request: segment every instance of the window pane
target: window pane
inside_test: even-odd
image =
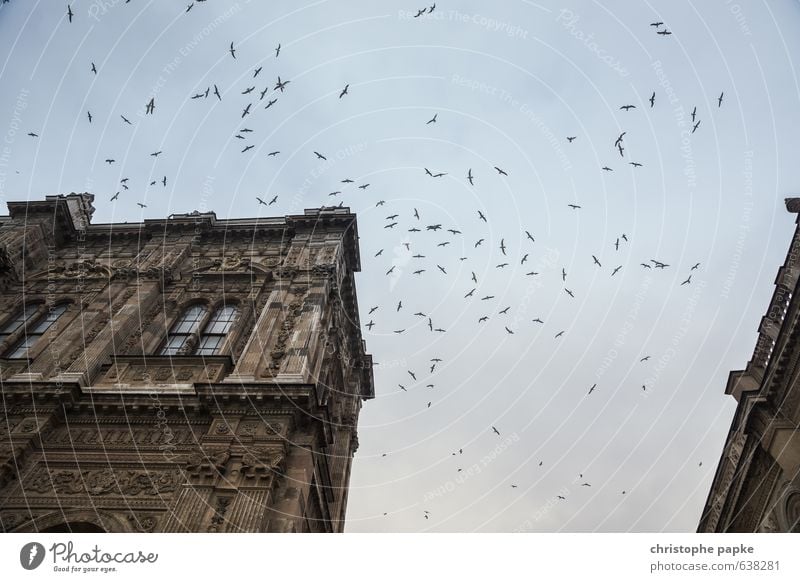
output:
[[[230,329],[237,313],[236,308],[232,306],[226,306],[217,310],[204,331],[204,333],[219,334],[226,334]]]
[[[189,336],[181,334],[179,335],[170,335],[168,338],[166,343],[162,349],[161,354],[164,355],[175,355],[183,347],[187,340]]]
[[[196,352],[199,355],[215,355],[223,342],[224,336],[213,335],[211,336],[203,336]]]
[[[6,324],[0,333],[5,334],[9,334],[15,331],[36,312],[36,307],[32,305],[28,305],[18,312],[16,316]]]
[[[58,317],[66,311],[66,305],[61,305],[46,313],[36,324],[26,331],[25,336],[20,341],[14,349],[7,357],[12,358],[21,358],[29,356],[28,351],[42,335],[47,329],[51,327]],[[33,306],[27,306],[23,312],[24,317],[23,321],[26,325],[36,310]]]
[[[24,358],[28,357],[28,349],[33,346],[35,342],[40,336],[39,334],[29,334],[21,339],[12,352],[6,357],[13,358]]]
[[[186,310],[181,318],[176,323],[173,330],[174,333],[191,333],[197,330],[201,319],[202,319],[206,312],[205,308],[201,306],[192,306]]]

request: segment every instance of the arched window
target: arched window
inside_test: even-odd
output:
[[[0,341],[6,339],[23,327],[22,336],[6,355],[7,358],[28,358],[30,350],[38,340],[58,319],[66,311],[67,306],[62,304],[51,308],[37,318],[35,314],[39,311],[35,306],[26,306],[15,319],[8,323],[0,333]]]
[[[173,325],[167,337],[167,339],[161,351],[161,355],[175,355],[184,351],[184,347],[193,335],[199,330],[201,322],[207,311],[205,307],[201,305],[193,305],[186,309],[178,320]]]
[[[203,329],[196,351],[197,355],[215,355],[219,354],[225,338],[229,331],[235,319],[237,312],[236,306],[223,306],[218,308]]]
[[[194,305],[187,308],[178,320],[174,323],[162,348],[160,354],[165,355],[218,355],[237,315],[237,308],[231,305],[221,306],[209,316],[207,308],[201,305]]]

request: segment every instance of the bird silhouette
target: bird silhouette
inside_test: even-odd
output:
[[[349,85],[348,83],[340,93],[339,95],[339,99],[348,94]]]

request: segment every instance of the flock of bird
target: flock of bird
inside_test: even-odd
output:
[[[423,212],[412,206],[404,207],[386,200],[376,200],[375,208],[389,204],[394,209],[386,214],[383,228],[388,231],[405,231],[414,241],[401,243],[409,253],[414,266],[409,272],[415,277],[437,276],[450,277],[449,266],[430,258],[433,248],[444,248],[468,236],[467,246],[476,249],[485,244],[491,217],[486,210],[474,209],[474,225],[449,225],[426,220]],[[264,64],[252,69],[252,75],[244,86],[224,89],[213,83],[202,90],[187,92],[186,101],[237,99],[241,105],[240,121],[254,127],[242,127],[234,137],[242,143],[241,155],[257,148],[253,140],[257,133],[255,114],[257,108],[270,109],[291,89],[291,80],[275,73],[275,81],[266,82],[262,73]],[[436,319],[436,314],[418,310],[413,313],[400,301],[391,305],[373,305],[367,309],[365,329],[399,335],[404,334],[419,321],[423,321],[430,334],[446,334],[446,326]],[[481,291],[482,283],[474,270],[464,282],[463,301],[473,302],[481,311],[475,315],[475,323],[485,327],[498,321],[508,335],[514,335],[519,330],[504,317],[513,313],[514,305],[498,305],[495,295]],[[480,180],[513,180],[514,169],[493,165],[485,168],[469,167],[454,172],[424,167],[418,169],[428,180],[457,176],[472,188]],[[496,249],[497,256],[495,281],[511,264],[526,265],[536,244],[536,234],[526,230],[519,234],[527,246],[513,250],[503,237]],[[406,379],[397,383],[399,391],[406,392],[415,387],[434,389],[436,385],[432,378],[443,358],[433,356],[425,363],[426,375],[409,368],[404,375]],[[644,161],[628,159],[625,138],[629,132],[623,131],[615,137],[609,136],[609,155],[636,169],[645,167]],[[365,268],[366,276],[396,276],[397,264],[380,264],[387,259],[384,247],[374,254],[373,269]],[[609,277],[614,277],[625,267],[622,260],[604,266],[596,251],[585,255],[586,268],[606,269]],[[331,198],[341,196],[348,188],[357,188],[365,194],[370,183],[358,183],[355,178],[342,176],[336,189],[326,194]],[[582,291],[572,285],[566,268],[562,266],[558,283],[566,296],[575,299]],[[435,126],[447,123],[446,112],[440,111],[418,121],[421,127],[435,132]],[[639,265],[642,269],[665,270],[675,267],[660,258],[643,257]],[[219,49],[228,53],[231,66],[237,66],[240,61],[235,40]],[[130,177],[120,179],[119,190],[109,198],[112,203],[122,202],[121,193],[132,188]],[[145,115],[156,115],[156,96],[146,94],[142,99]],[[621,233],[607,243],[617,251],[630,242],[627,233]],[[382,315],[387,309],[394,313],[393,322],[407,313],[404,326],[392,327]],[[274,206],[280,196],[262,194],[254,198],[259,205]],[[680,286],[690,285],[694,274],[702,264],[696,262],[687,269]],[[340,100],[350,96],[350,84],[330,89]],[[523,321],[517,320],[516,325],[546,326],[540,316]],[[157,179],[149,178],[142,183],[167,188],[167,175]],[[672,34],[660,21],[649,24],[663,37]],[[701,122],[695,107],[691,113],[692,133],[697,132]],[[312,150],[308,152],[309,159],[327,161],[327,154]],[[432,13],[436,8],[435,4],[418,10],[415,19]],[[501,437],[501,429],[496,426],[486,426],[488,436]],[[95,63],[91,61],[86,67],[92,75],[103,75]],[[278,44],[269,53],[273,59],[280,59],[282,44]],[[648,99],[650,108],[657,108],[658,96],[654,90]],[[120,123],[130,126],[135,125],[123,112],[118,112]],[[618,110],[630,113],[638,108],[633,104],[622,104]],[[71,5],[67,5],[66,17],[71,24],[76,18]],[[580,135],[564,136],[566,146],[580,139]],[[525,277],[539,277],[540,271],[523,269]],[[592,397],[599,388],[596,383],[587,390],[586,397]],[[206,0],[195,0],[186,7],[188,12]],[[582,205],[571,203],[567,207],[572,211],[582,211]],[[432,242],[425,238],[426,233],[434,236],[449,235]],[[463,448],[445,454],[459,457],[465,454]],[[606,172],[614,172],[613,162],[599,168]],[[264,153],[269,158],[280,156],[280,149]],[[426,508],[421,515],[427,521],[434,514]],[[87,123],[95,123],[95,116],[87,109]],[[554,338],[560,338],[566,332],[555,328]],[[104,160],[110,166],[117,162],[112,155]],[[724,94],[720,93],[716,106],[722,107]],[[161,156],[164,152],[160,150],[149,153],[154,158]],[[147,208],[144,200],[134,202],[141,208]],[[459,256],[458,262],[470,261],[468,256]],[[40,137],[35,131],[29,131],[30,138]],[[559,494],[554,499],[566,501],[566,496]],[[434,400],[428,400],[424,408],[430,408]],[[592,487],[585,479],[580,487]],[[144,193],[145,189],[136,185],[135,190]],[[518,489],[519,483],[511,483],[511,488]],[[646,355],[639,360],[645,362],[651,357]]]

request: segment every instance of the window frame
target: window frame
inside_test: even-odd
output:
[[[212,309],[207,303],[193,303],[184,306],[179,315],[172,323],[166,337],[158,351],[159,356],[179,357],[184,356],[218,356],[223,354],[227,345],[227,341],[241,312],[236,303],[221,303]],[[187,314],[196,309],[201,310],[200,315],[192,319],[187,319]],[[179,345],[175,344],[176,338],[183,338]],[[175,331],[182,326],[187,326],[184,331]],[[205,347],[215,340],[214,347]],[[191,346],[189,350],[184,351],[187,345]]]
[[[67,311],[70,304],[62,302],[48,307],[44,304],[27,304],[17,310],[17,314],[14,319],[7,320],[6,324],[0,332],[1,342],[8,342],[2,356],[7,359],[30,361],[34,358],[31,353],[39,342]],[[18,321],[20,321],[12,330],[6,331],[10,325]],[[27,313],[30,307],[33,312],[19,320]]]

